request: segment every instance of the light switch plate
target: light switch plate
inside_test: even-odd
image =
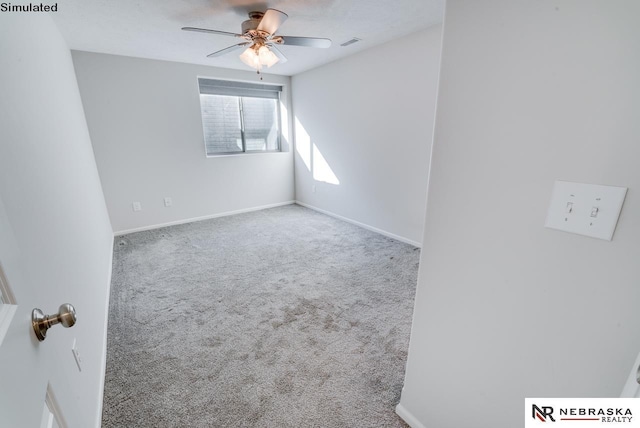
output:
[[[611,241],[626,194],[628,188],[610,186],[587,184],[562,181],[556,181],[554,187],[545,225],[545,227],[596,238]]]

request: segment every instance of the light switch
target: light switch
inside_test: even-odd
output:
[[[573,203],[571,202],[567,202],[566,208],[565,212],[567,213],[571,213],[573,209]]]
[[[611,241],[613,236],[626,194],[627,188],[560,181],[556,181],[554,187],[545,225],[545,227]]]

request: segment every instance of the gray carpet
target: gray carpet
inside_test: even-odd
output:
[[[419,249],[296,205],[282,207],[116,237],[108,332],[107,365],[102,427],[407,427],[394,412],[402,388],[418,267]]]

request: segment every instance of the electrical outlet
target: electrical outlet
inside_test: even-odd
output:
[[[81,372],[82,371],[81,366],[82,361],[79,352],[77,348],[77,343],[75,337],[73,342],[72,349],[72,353],[73,355],[79,371]]]
[[[314,185],[316,184],[312,185],[312,193],[315,193],[316,191],[316,185]]]
[[[165,197],[164,200],[164,206],[167,207],[171,207],[172,205],[172,198],[170,197]]]
[[[137,212],[142,210],[141,203],[139,202],[134,202],[132,203],[133,211],[136,212]]]

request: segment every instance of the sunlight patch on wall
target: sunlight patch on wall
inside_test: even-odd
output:
[[[312,144],[311,137],[298,118],[299,117],[295,117],[295,143],[296,151],[311,174],[314,180],[330,184],[339,185],[340,182],[327,161],[314,142]]]
[[[296,116],[295,121],[295,144],[296,150],[298,154],[303,161],[306,166],[308,171],[311,172],[311,140],[310,136],[304,127]]]
[[[313,144],[313,178],[317,181],[324,182],[330,184],[339,185],[340,183],[339,179],[336,176],[328,163],[324,157],[315,144]]]

